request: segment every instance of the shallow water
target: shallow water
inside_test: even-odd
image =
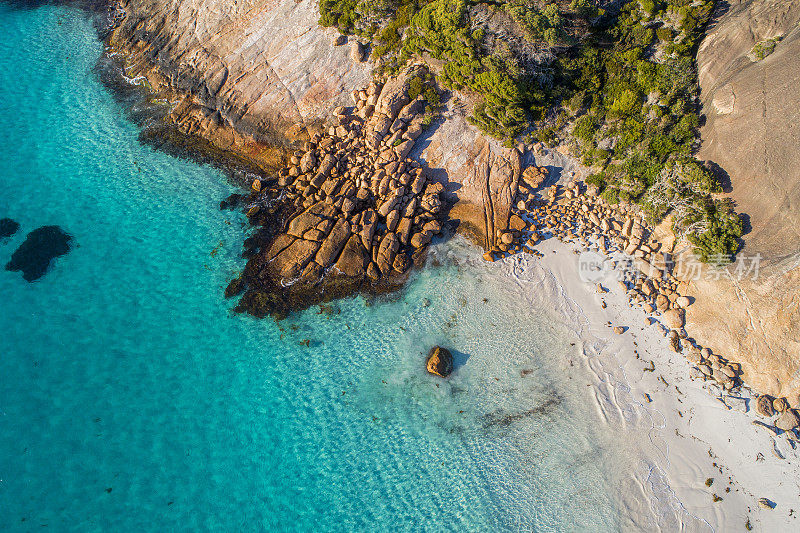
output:
[[[95,66],[103,51],[89,17],[75,9],[53,7],[19,11],[0,4],[4,30],[0,39],[0,145],[2,149],[0,216],[20,221],[20,232],[0,243],[0,263],[5,264],[27,233],[42,225],[59,225],[74,238],[72,251],[56,259],[47,275],[30,284],[17,272],[1,271],[0,362],[0,530],[112,530],[282,529],[289,530],[463,530],[610,531],[618,528],[616,455],[592,409],[586,409],[588,377],[571,367],[573,333],[547,309],[532,308],[503,277],[493,276],[477,261],[454,261],[478,253],[460,240],[436,245],[440,264],[418,274],[402,295],[368,301],[359,297],[306,311],[280,324],[233,314],[222,296],[225,285],[245,264],[238,254],[246,229],[242,215],[217,209],[220,200],[235,190],[220,172],[151,150],[137,141],[138,129],[99,79]],[[446,381],[424,373],[424,351],[438,343],[455,350],[457,371]]]

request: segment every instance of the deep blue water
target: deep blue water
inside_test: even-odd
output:
[[[245,264],[238,254],[247,229],[241,214],[218,211],[219,201],[236,189],[217,170],[168,156],[141,145],[124,106],[100,83],[95,64],[104,51],[88,15],[62,6],[19,11],[0,3],[0,216],[20,221],[21,231],[0,245],[0,264],[5,264],[27,233],[42,225],[58,225],[73,236],[76,246],[35,283],[24,282],[19,272],[0,271],[0,530],[48,531],[297,530],[614,530],[617,526],[613,476],[591,413],[580,410],[587,388],[560,375],[569,333],[473,265],[452,263],[446,256],[474,253],[464,243],[439,244],[444,266],[424,270],[401,295],[369,302],[360,297],[337,303],[332,314],[313,308],[280,324],[233,314],[221,294],[228,280]],[[436,342],[457,350],[459,368],[447,382],[424,374],[424,351]]]

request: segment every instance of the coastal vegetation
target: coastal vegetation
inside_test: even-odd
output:
[[[319,23],[372,40],[374,58],[382,71],[394,72],[415,55],[438,63],[437,76],[442,86],[468,94],[474,103],[469,121],[486,133],[513,145],[521,139],[553,145],[567,143],[595,173],[586,181],[597,186],[607,200],[639,203],[653,224],[672,214],[674,232],[690,241],[703,261],[726,262],[736,253],[744,229],[730,202],[716,197],[723,189],[709,170],[692,156],[697,145],[699,120],[698,85],[694,55],[713,8],[713,0],[631,0],[606,11],[590,0],[556,1],[520,0],[321,0]],[[763,44],[757,55],[767,56],[771,42]]]
[[[782,41],[782,36],[778,36],[773,38],[757,42],[751,51],[750,56],[753,61],[761,61],[771,54],[774,50],[778,42]]]

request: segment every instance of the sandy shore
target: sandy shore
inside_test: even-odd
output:
[[[582,281],[579,270],[579,247],[550,238],[535,246],[543,255],[542,259],[525,252],[503,259],[492,265],[537,304],[556,311],[577,336],[575,364],[585,365],[593,377],[594,405],[588,405],[636,452],[629,458],[629,472],[623,473],[619,497],[621,505],[627,510],[625,530],[745,531],[748,522],[754,531],[795,531],[800,529],[800,454],[798,442],[754,424],[760,417],[755,410],[755,401],[746,387],[733,397],[716,396],[720,389],[700,379],[683,356],[670,350],[667,329],[640,309],[628,306],[627,297],[612,274],[601,280],[605,293],[601,293],[594,282]],[[771,510],[760,507],[759,498],[766,498],[775,504]],[[614,333],[613,326],[626,327],[624,334]]]

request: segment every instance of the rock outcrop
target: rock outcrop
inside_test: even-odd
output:
[[[318,3],[310,0],[279,2],[260,0],[235,0],[222,4],[206,0],[124,0],[118,5],[125,15],[109,39],[110,45],[124,56],[128,78],[145,77],[153,91],[176,103],[168,119],[183,133],[204,136],[221,149],[235,149],[238,153],[256,161],[267,159],[268,143],[285,136],[304,134],[305,126],[327,117],[335,107],[346,103],[351,88],[368,83],[371,69],[368,63],[352,61],[349,47],[334,45],[335,29],[319,27]]]
[[[459,223],[459,230],[470,236],[488,251],[500,246],[500,235],[507,230],[512,206],[518,191],[521,173],[521,154],[514,148],[505,148],[498,141],[481,136],[477,129],[467,123],[457,104],[451,103],[448,119],[437,128],[425,145],[420,155],[429,167],[445,169],[440,178],[444,183],[445,195],[454,204],[449,217]]]
[[[728,354],[743,365],[745,380],[759,390],[796,400],[800,387],[800,203],[800,129],[800,91],[800,3],[780,0],[731,0],[718,3],[718,12],[698,52],[698,68],[706,123],[701,129],[702,145],[697,156],[718,168],[728,196],[735,201],[737,210],[747,216],[747,232],[739,256],[745,269],[745,276],[736,275],[736,264],[729,268],[730,275],[683,279],[688,293],[698,296],[688,316],[688,323],[698,340]],[[772,54],[755,63],[748,55],[757,42],[782,36]],[[757,271],[747,271],[756,261]]]
[[[253,188],[251,216],[260,218],[266,232],[278,229],[262,246],[263,251],[250,260],[243,276],[247,288],[238,309],[260,316],[271,314],[278,316],[339,294],[402,283],[411,265],[419,262],[432,238],[440,232],[443,204],[440,198],[442,184],[428,181],[426,170],[408,157],[404,143],[415,144],[415,139],[404,137],[421,119],[424,108],[408,96],[410,79],[425,77],[425,68],[411,67],[383,84],[373,81],[365,88],[352,94],[354,108],[337,107],[331,126],[322,134],[316,134],[291,156],[288,166],[279,171],[276,188]]]

